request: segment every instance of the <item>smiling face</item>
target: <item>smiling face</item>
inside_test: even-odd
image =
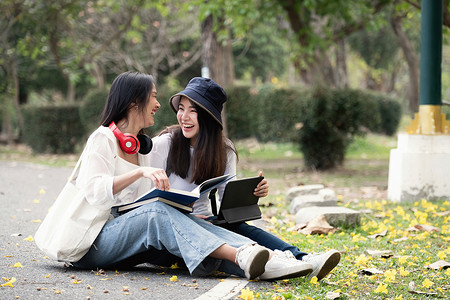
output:
[[[194,145],[199,132],[198,114],[196,109],[189,99],[183,95],[178,105],[177,118],[178,122],[181,127],[183,134],[186,138],[190,139],[190,145]]]
[[[144,109],[142,111],[142,119],[144,124],[142,124],[142,128],[147,128],[145,127],[153,126],[155,122],[154,121],[154,116],[156,112],[160,107],[160,103],[157,100],[157,91],[155,86],[153,86],[153,88],[149,96],[149,98],[145,105]]]

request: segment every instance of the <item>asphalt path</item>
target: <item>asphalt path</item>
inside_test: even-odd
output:
[[[78,270],[66,267],[64,263],[53,261],[45,256],[37,247],[32,239],[39,225],[39,220],[43,220],[48,209],[62,188],[71,172],[70,168],[58,168],[20,162],[0,161],[0,285],[10,282],[12,286],[7,285],[0,287],[0,299],[199,299],[234,299],[238,297],[242,288],[247,287],[254,291],[271,288],[272,284],[268,282],[248,281],[244,279],[222,275],[207,277],[192,277],[186,270],[180,269],[162,268],[150,265],[140,265],[128,270]],[[14,277],[16,282],[11,282]]]

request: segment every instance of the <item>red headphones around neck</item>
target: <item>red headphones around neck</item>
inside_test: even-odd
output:
[[[134,154],[138,152],[141,154],[147,154],[151,151],[152,147],[152,141],[150,137],[144,134],[138,134],[137,137],[131,134],[127,133],[123,134],[120,130],[116,125],[114,121],[110,123],[109,127],[119,141],[120,146],[123,151],[128,154]]]
[[[119,141],[120,146],[123,151],[128,154],[134,154],[138,152],[140,148],[140,144],[138,138],[132,134],[126,133],[124,135],[116,125],[114,121],[110,123],[109,127]]]

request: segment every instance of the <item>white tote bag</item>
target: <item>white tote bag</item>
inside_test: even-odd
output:
[[[35,241],[38,247],[47,255],[53,259],[60,261],[71,262],[75,262],[79,260],[86,254],[106,222],[109,218],[110,210],[101,210],[89,204],[84,196],[83,192],[76,187],[75,182],[84,152],[83,152],[74,169],[68,181],[62,190],[35,234]]]

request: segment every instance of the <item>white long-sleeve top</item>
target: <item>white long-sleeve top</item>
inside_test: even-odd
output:
[[[171,144],[171,133],[167,133],[160,136],[155,137],[152,139],[153,143],[153,147],[150,153],[150,163],[152,167],[160,168],[167,171],[167,160]],[[170,187],[176,189],[188,191],[194,190],[198,185],[192,182],[192,164],[189,169],[187,178],[182,178],[174,173],[170,174],[169,179]],[[208,197],[208,193],[204,193],[194,204],[192,214],[199,214],[208,216],[212,216],[210,201]],[[236,168],[237,158],[235,153],[230,150],[227,154],[227,162],[224,174],[235,175],[236,173]],[[225,183],[218,186],[219,202],[221,201],[225,187]],[[194,148],[190,147],[191,161],[192,159]]]
[[[113,184],[114,176],[120,175],[143,166],[150,166],[150,159],[149,155],[138,154],[138,159],[139,165],[135,165],[121,158],[118,154],[118,143],[116,138],[112,132],[108,127],[101,126],[91,134],[87,142],[82,158],[79,174],[76,180],[76,184],[80,189],[84,190],[87,201],[92,205],[102,209],[109,209],[115,206],[129,203],[134,201],[141,195],[152,188],[153,184],[151,180],[146,178],[141,178],[118,193],[113,196]]]

